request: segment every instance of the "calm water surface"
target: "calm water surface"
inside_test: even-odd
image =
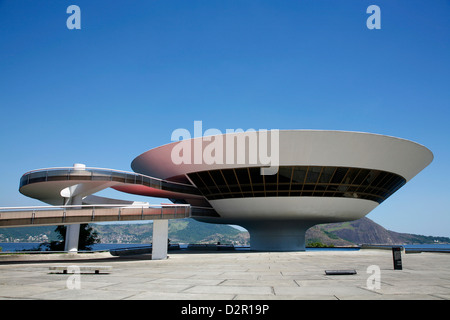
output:
[[[2,248],[2,252],[15,252],[25,250],[31,250],[37,248],[39,245],[39,243],[30,243],[23,242],[19,243],[0,243],[0,247]],[[98,251],[115,249],[126,248],[141,247],[145,247],[150,246],[145,244],[94,244],[93,247],[93,251]],[[420,244],[416,245],[403,245],[407,249],[420,249],[437,250],[441,250],[450,251],[450,244]],[[327,251],[331,250],[336,251],[350,251],[359,250],[359,248],[307,248],[306,251]],[[236,247],[237,250],[249,250],[248,247]],[[187,244],[180,244],[180,248],[183,249],[187,248]]]

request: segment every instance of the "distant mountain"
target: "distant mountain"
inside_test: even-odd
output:
[[[410,244],[417,243],[421,244],[432,243],[450,243],[450,238],[442,237],[425,236],[391,231],[386,229],[366,217],[355,221],[317,225],[309,229],[306,233],[306,243],[319,242],[327,245],[342,246],[352,246],[362,244]],[[250,245],[250,239],[248,232],[226,225],[201,223],[193,219],[181,219],[179,220],[169,220],[169,238],[172,243],[218,243],[240,245]],[[152,222],[140,224],[95,224],[91,225],[97,232],[102,243],[152,243]],[[0,242],[42,242],[56,240],[55,226],[41,226],[37,227],[5,228],[0,229]]]
[[[27,227],[5,228],[0,228],[0,242],[43,242],[47,241],[58,240],[57,235],[54,231],[57,226],[35,226],[33,227]]]
[[[247,232],[242,232],[235,228],[228,225],[202,223],[192,219],[178,219],[174,220],[169,220],[169,224],[168,237],[172,243],[216,243],[218,242],[239,245],[247,245],[249,236]],[[152,223],[145,223],[143,224],[111,224],[103,225],[97,224],[93,226],[98,233],[102,243],[150,243],[152,234]]]
[[[181,220],[171,220],[169,223],[169,239],[174,243],[216,243],[218,242],[239,245],[249,245],[249,236],[248,232],[244,232],[228,225],[216,224],[211,224],[199,222],[193,219],[185,219]]]
[[[450,238],[446,237],[441,237],[427,236],[405,233],[400,233],[388,230],[364,216],[363,218],[353,221],[338,223],[318,225],[308,230],[307,237],[309,232],[311,234],[316,231],[313,229],[319,229],[324,234],[328,236],[333,240],[338,242],[341,240],[347,241],[354,244],[385,244],[389,245],[400,244],[432,244],[437,242],[444,243],[450,243]],[[322,243],[327,243],[324,238]],[[333,239],[333,237],[337,237],[337,239]]]

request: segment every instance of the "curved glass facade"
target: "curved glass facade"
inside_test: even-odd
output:
[[[360,168],[319,166],[280,166],[277,175],[260,175],[260,167],[221,169],[189,173],[189,177],[208,200],[235,198],[258,197],[338,197],[357,198],[375,201],[381,203],[407,182],[404,178],[396,174],[379,170]]]

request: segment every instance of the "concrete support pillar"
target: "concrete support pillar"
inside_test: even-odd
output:
[[[306,224],[296,221],[259,221],[242,225],[250,232],[250,244],[251,250],[262,251],[305,251],[305,234],[307,229],[313,225],[309,224]]]
[[[80,230],[80,224],[74,224],[70,225],[66,225],[65,245],[65,249],[64,250],[70,253],[77,253],[78,251],[78,246]]]
[[[167,258],[168,240],[168,220],[153,220],[153,232],[152,255],[152,260],[162,260]]]
[[[65,244],[65,248],[64,250],[71,253],[77,253],[78,251],[78,247],[80,231],[80,224],[72,224],[66,226]],[[76,196],[72,198],[71,204],[76,205],[81,205],[82,203],[82,198],[78,196]]]
[[[72,224],[66,226],[65,244],[65,248],[64,250],[70,253],[78,253],[78,248],[80,229],[80,224]],[[82,205],[82,197],[77,195],[72,196],[69,202],[72,205]],[[85,165],[83,164],[74,164],[74,170],[85,170]],[[75,209],[77,208],[72,208]]]

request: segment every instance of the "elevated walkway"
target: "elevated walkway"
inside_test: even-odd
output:
[[[94,223],[112,221],[125,221],[146,220],[169,219],[181,219],[191,217],[191,209],[190,205],[164,205],[140,206],[98,205],[68,205],[66,206],[45,206],[23,207],[14,207],[0,208],[0,227],[15,227],[45,225],[62,225],[75,224]]]
[[[171,209],[180,210],[186,204],[192,205],[191,215],[201,217],[220,217],[204,198],[198,189],[192,185],[158,179],[137,173],[100,168],[92,168],[81,165],[74,165],[74,167],[58,167],[34,170],[26,173],[20,179],[19,191],[27,196],[55,206],[53,209],[63,208],[70,209],[68,205],[75,205],[79,209],[81,205],[93,205],[93,209],[106,207],[107,204],[115,205],[107,209],[117,208],[116,213],[103,213],[97,217],[91,212],[80,212],[75,215],[94,216],[93,221],[113,221],[117,219],[108,215],[122,216],[122,212],[117,211],[119,207],[130,206],[134,202],[115,199],[110,199],[93,196],[97,192],[110,188],[126,193],[154,197],[170,199],[175,205],[159,205],[144,209],[141,215],[157,215],[159,209],[170,218]],[[65,218],[67,223],[74,223],[80,219],[84,221],[87,217],[71,218],[73,222],[61,213],[58,218]],[[136,210],[127,209],[130,216],[139,216]],[[128,220],[142,220],[135,217],[128,217]],[[24,217],[31,219],[25,212]],[[123,215],[123,219],[127,219],[127,215]],[[90,209],[88,206],[81,209]],[[108,220],[97,220],[102,218]]]
[[[14,207],[0,208],[0,228],[9,227],[48,225],[67,225],[66,236],[66,247],[65,251],[77,253],[78,249],[79,224],[115,221],[153,220],[153,235],[152,258],[158,260],[167,258],[168,226],[168,219],[181,219],[191,217],[192,212],[198,211],[201,214],[208,211],[208,208],[195,208],[188,205],[175,205],[130,206],[116,205],[78,205],[56,206]],[[70,227],[75,227],[72,231]]]
[[[136,173],[100,168],[93,168],[87,167],[83,164],[74,164],[74,167],[58,167],[35,170],[25,173],[20,180],[19,192],[27,196],[44,202],[52,206],[17,207],[0,208],[0,227],[12,227],[46,225],[67,225],[65,240],[65,252],[77,252],[80,228],[80,224],[117,221],[154,220],[153,227],[153,238],[152,259],[163,259],[167,258],[168,220],[187,218],[195,215],[199,217],[219,215],[211,208],[197,188],[193,185],[168,181]],[[93,194],[108,188],[112,188],[126,193],[170,199],[174,204],[149,205],[145,202],[137,202],[99,197]]]
[[[60,167],[40,169],[27,172],[21,177],[20,182],[19,191],[26,196],[40,200],[50,204],[62,205],[65,199],[78,195],[86,196],[107,188],[112,188],[122,192],[146,196],[173,199],[204,199],[199,191],[195,186],[191,185],[168,181],[136,173],[102,168],[94,168],[82,166],[75,167]]]
[[[0,207],[0,228],[13,227],[55,225],[63,225],[93,223],[115,221],[158,220],[164,220],[189,218],[193,216],[205,216],[211,214],[212,208],[193,207],[189,205],[176,204],[172,205],[168,204],[141,206],[104,205],[78,205],[56,206],[40,206],[18,207]]]

